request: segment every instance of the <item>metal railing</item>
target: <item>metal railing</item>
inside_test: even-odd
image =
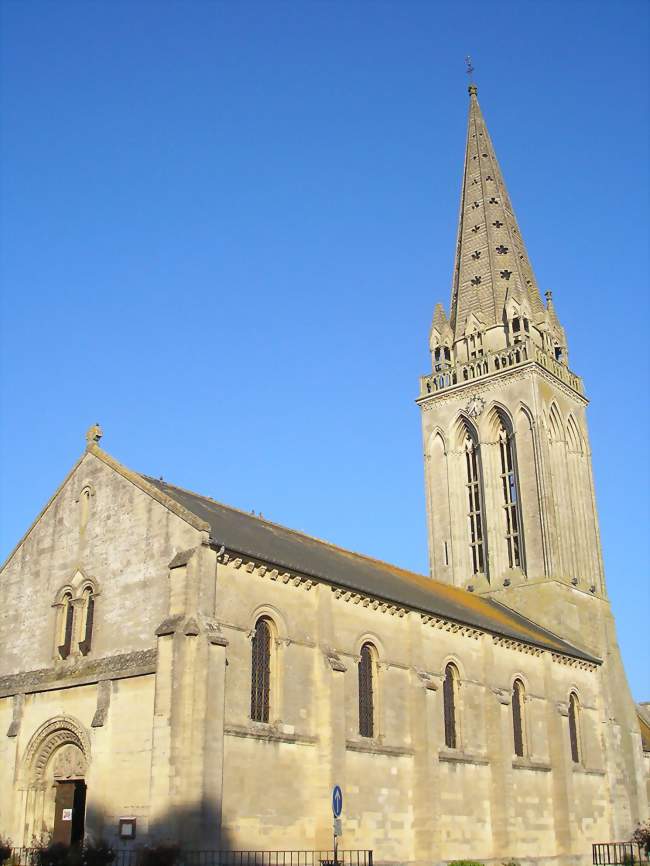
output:
[[[180,852],[173,866],[373,866],[373,850],[338,850],[335,857],[334,852],[329,850],[222,851],[218,850],[189,850]],[[50,861],[40,860],[38,855],[39,849],[29,848],[15,848],[5,866],[51,866],[67,866],[67,859],[59,859]],[[144,855],[148,854],[147,862],[152,863],[151,855],[144,846],[140,848],[126,849],[115,849],[115,857],[110,866],[139,866],[144,859]],[[83,864],[83,857],[77,852],[70,859],[70,864]]]
[[[420,378],[420,396],[427,396],[449,388],[533,361],[537,363],[567,385],[580,394],[584,394],[584,386],[581,378],[575,374],[566,366],[556,360],[535,344],[530,337],[509,347],[482,355],[467,361],[463,361],[449,366],[441,365],[441,369]]]
[[[650,863],[650,858],[649,854],[644,847],[640,844],[632,842],[611,842],[607,843],[598,843],[592,845],[592,863],[596,866],[636,866],[636,864],[646,864]]]

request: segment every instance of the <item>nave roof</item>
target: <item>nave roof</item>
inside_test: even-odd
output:
[[[439,617],[564,655],[594,663],[599,660],[498,602],[388,563],[346,549],[275,523],[157,479],[141,476],[152,486],[209,525],[213,544],[226,550],[352,591],[435,617]]]

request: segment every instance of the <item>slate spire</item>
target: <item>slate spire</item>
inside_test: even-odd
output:
[[[468,125],[455,262],[453,276],[450,323],[456,341],[463,335],[468,315],[473,312],[488,326],[503,324],[506,299],[516,296],[527,302],[533,322],[542,321],[545,309],[479,104],[476,85],[470,84],[468,89],[470,96]]]

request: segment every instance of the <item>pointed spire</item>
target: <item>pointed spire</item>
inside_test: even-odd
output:
[[[488,326],[502,323],[507,295],[527,299],[534,320],[543,319],[545,310],[535,278],[478,101],[476,84],[471,83],[468,88],[470,99],[467,138],[455,261],[453,278],[450,322],[456,340],[462,335],[468,315],[471,311]]]

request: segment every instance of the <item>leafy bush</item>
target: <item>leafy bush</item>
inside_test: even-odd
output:
[[[89,840],[84,844],[82,856],[82,866],[109,866],[114,860],[116,856],[114,849],[104,840],[93,841]]]
[[[42,843],[35,846],[33,853],[35,866],[64,866],[67,860],[68,846],[62,843]]]
[[[0,837],[0,864],[9,859],[12,853],[12,844],[10,840],[4,837]]]
[[[448,866],[484,866],[477,861],[463,860],[459,860],[457,861],[453,861],[448,864]]]
[[[503,866],[519,866],[519,864],[515,861],[508,861],[503,864]]]
[[[180,849],[177,843],[158,843],[160,844],[146,845],[141,849],[138,861],[138,866],[174,866],[180,854]]]
[[[631,841],[642,846],[645,849],[646,855],[650,855],[650,821],[648,821],[643,824],[639,824],[632,835]]]

